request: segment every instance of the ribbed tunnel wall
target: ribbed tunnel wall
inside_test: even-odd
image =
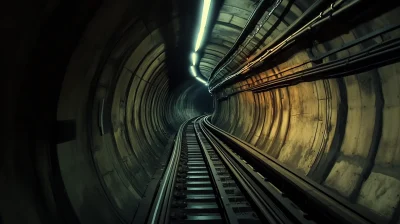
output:
[[[198,81],[192,80],[180,86],[180,87],[173,91],[172,96],[168,103],[169,107],[169,111],[174,111],[174,113],[169,113],[166,119],[175,122],[170,124],[176,129],[185,121],[191,118],[206,114],[210,114],[213,112],[212,103],[212,98],[207,90],[207,87],[203,85],[199,85]]]
[[[214,98],[219,100],[212,120],[216,125],[257,147],[264,153],[270,155],[297,172],[307,176],[331,190],[337,195],[353,203],[370,209],[380,215],[390,219],[399,208],[400,180],[399,171],[400,159],[399,132],[400,96],[399,87],[400,83],[399,62],[345,77],[307,82],[272,90],[249,91],[249,86],[279,80],[296,72],[315,66],[311,61],[333,49],[337,49],[365,35],[380,31],[390,24],[394,24],[398,21],[399,9],[394,9],[387,13],[360,24],[338,36],[328,32],[325,37],[315,36],[316,40],[311,48],[306,48],[300,45],[284,59],[279,58],[270,63],[268,68],[241,82],[219,91]],[[324,58],[320,63],[325,63],[355,54],[370,47],[399,37],[400,31],[396,30],[386,33]],[[283,31],[285,26],[281,23]]]
[[[58,120],[76,120],[77,124],[87,122],[85,117],[80,118],[66,115],[72,110],[84,114],[88,108],[92,112],[89,121],[90,129],[83,127],[76,135],[84,137],[87,132],[90,137],[88,142],[77,139],[59,144],[58,151],[62,176],[73,208],[78,209],[79,218],[84,222],[108,223],[117,222],[116,217],[130,223],[137,211],[156,170],[160,168],[162,162],[161,157],[167,155],[168,140],[183,121],[203,113],[193,106],[199,91],[206,91],[205,87],[196,82],[190,82],[174,89],[172,82],[177,82],[179,76],[169,71],[167,57],[171,51],[170,47],[176,46],[180,25],[172,4],[167,3],[171,10],[156,15],[151,13],[161,9],[152,8],[167,4],[159,2],[153,6],[146,5],[145,9],[151,12],[128,22],[116,40],[108,39],[104,47],[113,46],[102,53],[100,58],[95,55],[86,56],[105,60],[101,67],[94,70],[87,70],[86,74],[78,75],[72,62],[65,79],[59,107]],[[101,31],[92,30],[84,40],[97,47],[102,44],[93,41]],[[79,83],[83,86],[78,88],[88,92],[71,92],[72,87],[67,83]],[[93,29],[105,29],[104,24],[94,18],[92,22]],[[87,154],[93,156],[94,168],[86,159]],[[107,33],[119,34],[119,30],[111,30]],[[112,15],[101,15],[99,19],[112,17]],[[79,185],[76,183],[83,179],[87,180]],[[94,61],[94,65],[98,66],[101,62]],[[75,77],[81,80],[71,81]],[[103,215],[97,215],[100,209]],[[94,90],[89,88],[95,84]],[[87,93],[88,101],[84,100]],[[86,48],[84,54],[89,54]],[[88,82],[83,79],[86,75]],[[188,79],[181,79],[182,83]],[[94,54],[101,53],[97,50]]]
[[[48,1],[40,4],[30,1],[12,1],[10,6],[1,7],[5,34],[1,43],[3,56],[8,59],[2,90],[6,99],[5,145],[0,152],[0,219],[5,223],[79,223],[127,223],[131,222],[168,147],[168,141],[176,129],[184,120],[210,111],[210,105],[197,102],[211,100],[204,97],[205,87],[196,82],[185,79],[189,74],[178,74],[168,69],[173,57],[187,69],[189,62],[188,54],[177,58],[173,52],[181,39],[194,40],[181,26],[187,24],[193,32],[192,20],[179,18],[178,8],[190,1],[147,1],[110,0],[92,1]],[[368,21],[354,22],[356,29],[344,17],[335,27],[320,31],[311,45],[295,45],[293,50],[243,81],[214,92],[215,109],[212,119],[215,124],[246,141],[300,173],[309,177],[346,200],[389,219],[399,213],[400,176],[399,119],[400,110],[399,73],[400,64],[396,63],[344,77],[307,82],[273,90],[249,91],[248,85],[266,83],[316,65],[315,61],[304,63],[343,45],[398,21],[399,9],[393,9]],[[206,78],[229,50],[255,8],[257,1],[227,0],[221,7],[221,11],[202,51],[199,70]],[[283,32],[312,5],[313,1],[285,1],[278,7],[253,41],[216,78],[227,75],[254,53],[259,51]],[[317,63],[325,63],[354,54],[400,35],[395,29],[342,51],[336,52]],[[370,6],[375,10],[382,4]]]
[[[174,52],[180,42],[179,33],[184,28],[177,14],[178,7],[174,2],[166,1],[139,2],[123,1],[85,2],[78,3],[65,3],[51,2],[43,9],[33,4],[20,14],[9,13],[10,19],[15,16],[40,15],[46,10],[49,16],[31,18],[30,24],[26,25],[24,20],[14,26],[21,33],[9,32],[16,37],[8,39],[12,43],[20,44],[22,53],[33,49],[32,58],[19,57],[13,48],[9,48],[9,55],[15,55],[10,62],[30,64],[23,73],[11,73],[7,84],[21,89],[5,88],[10,97],[10,119],[7,124],[13,137],[1,156],[2,164],[0,184],[1,206],[0,221],[7,223],[60,223],[64,221],[72,223],[129,223],[133,220],[149,185],[171,147],[171,141],[174,133],[183,121],[210,111],[212,100],[203,84],[194,81],[186,74],[178,74],[168,69],[174,67]],[[31,35],[33,23],[44,27],[36,31],[37,36]],[[197,101],[206,101],[206,107],[196,105]],[[39,48],[35,40],[28,42],[28,38],[39,38]],[[18,9],[18,3],[10,11]],[[11,114],[17,112],[16,117]]]

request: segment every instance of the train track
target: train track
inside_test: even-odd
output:
[[[236,182],[211,145],[199,131],[198,123],[194,121],[186,126],[186,131],[182,140],[182,145],[181,154],[175,185],[170,213],[170,219],[172,223],[191,222],[203,221],[220,223],[225,220],[231,223],[259,223],[259,219],[247,200],[238,187]]]
[[[343,216],[338,218],[322,214],[310,214],[310,210],[305,211],[293,201],[282,191],[282,187],[269,181],[269,179],[259,172],[234,150],[217,137],[207,127],[205,117],[200,117],[183,123],[176,136],[174,149],[160,185],[159,191],[154,200],[152,210],[147,219],[147,223],[266,223],[279,224],[302,223],[336,223],[340,220],[342,224]],[[349,220],[350,223],[360,223],[353,220]]]

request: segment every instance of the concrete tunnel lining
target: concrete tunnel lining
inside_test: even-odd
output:
[[[220,99],[213,117],[213,123],[232,134],[253,144],[266,154],[271,155],[294,170],[310,177],[324,186],[335,195],[344,198],[356,207],[371,209],[374,213],[389,219],[397,217],[399,199],[398,184],[398,175],[393,170],[396,166],[392,161],[386,160],[386,164],[381,163],[383,152],[389,153],[382,144],[384,130],[389,127],[381,121],[395,118],[384,117],[387,113],[386,98],[393,99],[398,90],[391,90],[383,80],[390,76],[398,77],[398,73],[393,70],[399,63],[392,64],[346,77],[333,79],[304,82],[299,84],[267,91],[251,92],[251,86],[284,78],[298,71],[314,66],[315,64],[297,66],[310,58],[322,55],[367,35],[373,31],[378,32],[383,30],[398,11],[398,6],[370,20],[356,22],[348,21],[355,26],[336,36],[328,35],[322,31],[315,34],[316,41],[307,52],[307,47],[288,50],[288,57],[276,58],[266,68],[241,81],[220,90],[216,98]],[[325,63],[353,55],[367,48],[388,40],[398,38],[398,30],[396,29],[342,51],[332,54],[318,63]],[[253,114],[261,111],[268,115]],[[269,106],[264,106],[262,102]]]
[[[6,87],[6,96],[10,96],[7,126],[13,136],[1,155],[3,159],[0,180],[0,194],[5,203],[0,203],[1,215],[4,222],[54,223],[60,220],[84,223],[129,223],[135,216],[134,212],[146,191],[146,184],[150,181],[166,151],[165,146],[173,133],[183,121],[208,112],[210,106],[195,103],[204,97],[207,88],[190,79],[172,79],[168,66],[171,50],[184,36],[176,2],[166,9],[163,15],[157,8],[157,4],[169,4],[158,2],[137,4],[127,1],[87,1],[78,6],[71,4],[50,4],[46,10],[34,7],[23,9],[22,13],[31,16],[41,14],[47,15],[23,24],[22,18],[17,24],[25,29],[15,36],[32,33],[32,40],[9,38],[10,43],[24,43],[18,50],[5,48],[8,53],[16,51],[15,56],[10,59],[15,70],[7,81],[12,87],[22,86],[25,92]],[[399,133],[399,62],[344,77],[317,80],[255,93],[248,89],[249,85],[281,79],[291,74],[316,65],[311,63],[287,70],[385,27],[398,19],[399,8],[397,6],[367,20],[348,24],[355,26],[329,33],[323,30],[315,35],[316,41],[306,48],[300,43],[285,56],[276,58],[272,63],[250,77],[220,89],[213,94],[215,105],[212,121],[215,125],[257,147],[262,152],[275,158],[295,171],[310,178],[338,197],[368,213],[376,214],[385,221],[398,218],[400,195],[400,179],[398,168],[400,162]],[[199,63],[201,72],[207,79],[215,66],[229,50],[237,36],[236,28],[242,28],[254,7],[255,1],[226,0],[223,4],[203,50],[204,54]],[[258,52],[301,16],[313,2],[284,0],[250,43],[216,78],[223,78],[245,61],[251,52]],[[398,38],[400,31],[396,29],[323,59],[322,64],[355,54],[373,45]],[[54,26],[63,21],[66,26],[77,27],[70,41],[61,41],[63,37]],[[54,14],[77,7],[77,18],[70,16],[63,20]],[[63,44],[70,49],[60,54],[55,50],[39,51],[50,47]],[[15,57],[27,51],[33,52],[31,57]],[[35,37],[42,48],[35,51]],[[54,60],[48,67],[42,66],[47,60]],[[43,31],[34,31],[35,27],[42,27]],[[37,105],[29,101],[33,98],[37,100]],[[24,216],[19,215],[21,210],[27,211]],[[55,132],[62,132],[62,136],[55,136]],[[33,80],[31,87],[26,80]],[[46,34],[45,29],[54,30]],[[24,201],[24,205],[13,202]],[[163,35],[166,29],[170,35]],[[25,63],[30,66],[16,66]]]
[[[102,80],[95,90],[92,109],[91,128],[87,132],[91,133],[90,152],[94,159],[95,168],[94,179],[98,174],[104,193],[101,188],[94,192],[98,185],[92,185],[92,190],[85,184],[81,192],[77,191],[76,180],[64,180],[73,208],[79,208],[80,219],[106,223],[118,218],[128,222],[134,218],[133,212],[138,209],[139,204],[153,175],[160,165],[162,156],[165,152],[165,145],[173,130],[183,121],[199,113],[189,102],[195,101],[196,95],[182,95],[177,99],[167,85],[169,81],[165,64],[166,50],[165,41],[161,33],[161,29],[177,31],[178,24],[176,18],[162,28],[153,30],[147,30],[146,21],[137,21],[125,31],[123,39],[128,39],[133,33],[134,38],[115,45],[105,65],[111,69],[103,70],[97,79]],[[75,164],[61,164],[61,170],[65,169],[63,176],[71,177],[76,172],[73,168]],[[205,87],[199,85],[193,86],[193,82],[185,87],[196,90],[191,93],[196,94],[201,87],[205,91]],[[84,200],[97,201],[96,206],[87,206],[80,198],[90,197]],[[90,215],[102,207],[105,215],[94,217]],[[180,108],[176,108],[176,103],[185,108],[192,108],[191,112],[186,112]],[[73,149],[59,149],[70,154]],[[125,54],[121,48],[132,49],[132,54],[127,50]],[[179,113],[178,117],[166,115]],[[60,155],[60,158],[67,158],[67,155]],[[164,117],[178,120],[172,120],[162,119]],[[121,55],[114,55],[114,51]],[[123,62],[123,66],[116,64]],[[68,108],[75,108],[69,104]],[[97,200],[102,197],[103,202]],[[114,213],[107,211],[114,209]],[[83,151],[83,147],[77,151]],[[81,161],[85,164],[89,161]],[[116,73],[121,75],[115,77]],[[103,127],[99,122],[103,122]],[[81,178],[79,174],[76,178]],[[100,112],[103,116],[99,117]]]
[[[131,2],[124,2],[106,2],[98,10],[87,26],[74,53],[69,61],[58,103],[58,131],[63,134],[55,150],[57,161],[53,161],[48,157],[40,157],[41,161],[48,161],[48,167],[34,162],[33,166],[42,166],[49,171],[38,174],[45,185],[35,190],[48,197],[48,205],[41,205],[38,201],[30,200],[25,207],[32,213],[26,217],[17,215],[18,207],[2,207],[1,217],[6,223],[12,220],[24,220],[28,218],[30,223],[39,223],[54,219],[75,222],[119,223],[131,220],[148,181],[160,162],[154,159],[164,154],[167,141],[181,122],[189,118],[203,113],[195,102],[204,99],[206,88],[196,82],[182,78],[183,87],[170,89],[171,84],[167,73],[165,44],[169,41],[168,36],[161,36],[160,32],[175,30],[178,26],[176,17],[158,14],[159,17],[148,18],[148,14],[132,17],[137,12],[146,8],[150,12],[155,11],[145,4],[139,8]],[[62,195],[55,195],[57,190],[51,175],[58,175]],[[52,209],[48,215],[34,216],[41,209]],[[59,175],[56,171],[50,171],[53,166],[60,167]],[[152,51],[150,45],[159,46],[158,51]],[[126,59],[133,51],[137,52],[130,60]],[[181,96],[186,89],[190,89],[191,93]],[[134,77],[129,70],[135,70],[139,67]],[[100,121],[99,116],[100,110],[105,119]],[[48,141],[51,136],[44,136],[43,141]],[[131,104],[140,105],[132,110]],[[121,79],[125,75],[129,81]],[[160,23],[162,16],[167,18]],[[63,198],[62,202],[53,201]],[[203,96],[197,99],[201,91]],[[178,36],[175,32],[170,36]],[[120,66],[127,61],[126,66]],[[59,162],[59,165],[50,163]],[[61,11],[64,6],[60,4]],[[69,217],[56,217],[62,215]]]

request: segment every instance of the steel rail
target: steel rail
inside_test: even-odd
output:
[[[155,224],[156,223],[165,223],[168,208],[170,203],[170,199],[172,192],[172,186],[174,185],[176,173],[180,156],[182,135],[184,129],[187,124],[190,120],[186,120],[180,127],[176,136],[175,144],[173,150],[172,154],[162,180],[160,184],[161,187],[159,188],[158,193],[155,198],[151,215],[150,213],[150,218],[147,223]]]
[[[385,221],[380,217],[370,214],[362,213],[360,208],[355,207],[339,197],[333,195],[324,188],[306,177],[296,173],[285,166],[275,159],[262,153],[256,148],[219,128],[211,124],[207,117],[204,122],[207,129],[230,147],[242,157],[249,161],[255,169],[272,182],[275,182],[285,186],[286,191],[282,193],[289,197],[302,207],[306,206],[310,216],[316,216],[327,217],[326,222],[335,223],[350,223],[354,224],[375,223],[384,223]]]
[[[170,161],[167,167],[160,185],[159,191],[152,203],[152,212],[148,215],[147,223],[191,223],[206,222],[219,223],[223,221],[230,223],[260,223],[260,220],[256,214],[257,209],[251,206],[244,194],[228,168],[218,157],[210,143],[199,130],[197,120],[201,119],[201,117],[190,120],[190,123],[185,122],[179,129]]]
[[[212,180],[214,184],[216,192],[219,197],[220,203],[222,205],[224,213],[227,223],[236,224],[240,223],[239,222],[238,218],[233,210],[227,194],[224,189],[223,185],[217,173],[217,170],[212,161],[210,155],[206,149],[205,143],[204,142],[200,137],[200,131],[196,124],[202,117],[200,117],[195,120],[194,129],[195,127],[196,136],[206,159],[206,163],[207,163],[211,174]]]
[[[279,223],[286,224],[295,223],[312,224],[316,222],[308,220],[304,217],[304,212],[293,206],[293,203],[278,190],[277,187],[266,181],[266,178],[256,171],[254,169],[251,165],[247,163],[236,154],[220,140],[208,130],[204,125],[204,121],[200,121],[200,127],[207,138],[213,145],[220,157],[230,168],[233,174],[240,183],[244,191],[259,210],[264,217],[265,221],[269,223]]]

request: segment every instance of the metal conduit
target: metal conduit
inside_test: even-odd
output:
[[[249,72],[250,69],[258,63],[264,62],[264,60],[295,41],[298,38],[311,30],[311,29],[323,24],[331,17],[336,16],[353,7],[357,4],[361,2],[361,0],[357,0],[353,1],[346,5],[341,8],[336,9],[346,0],[340,0],[333,4],[327,9],[320,13],[319,16],[315,17],[305,25],[285,39],[285,40],[281,42],[276,46],[270,49],[266,50],[260,51],[260,53],[252,57],[254,59],[246,65],[241,66],[238,70],[229,76],[224,79],[220,82],[212,87],[210,87],[210,92],[213,92],[217,88],[241,74],[245,74]],[[274,41],[269,45],[264,48],[265,49],[277,42],[278,41]],[[284,35],[282,35],[276,39],[277,40]]]

